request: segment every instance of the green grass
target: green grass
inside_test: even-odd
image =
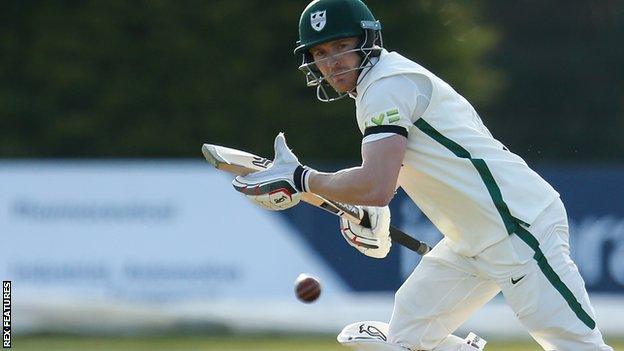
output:
[[[110,338],[98,337],[51,336],[13,336],[13,350],[24,351],[129,351],[148,351],[158,350],[181,351],[300,351],[345,351],[350,350],[340,345],[331,337],[290,338],[280,337],[221,337],[211,336],[203,337],[195,336],[185,337],[181,336],[169,337],[114,337]],[[528,342],[507,342],[499,340],[495,340],[488,343],[487,351],[518,351],[541,350],[537,344]],[[624,339],[610,344],[616,349],[624,349]]]

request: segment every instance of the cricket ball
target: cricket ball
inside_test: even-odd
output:
[[[321,286],[319,281],[314,277],[304,273],[301,273],[295,281],[295,294],[299,300],[305,303],[309,303],[313,302],[320,296],[321,292]]]

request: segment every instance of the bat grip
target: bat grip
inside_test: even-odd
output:
[[[427,244],[410,236],[397,228],[390,226],[390,236],[392,240],[423,256],[430,251],[431,247]]]

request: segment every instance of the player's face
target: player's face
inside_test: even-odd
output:
[[[331,86],[338,92],[347,92],[352,90],[356,85],[359,72],[358,68],[361,62],[361,56],[356,52],[347,52],[358,47],[360,40],[356,37],[351,37],[337,40],[315,46],[310,51],[316,65]]]

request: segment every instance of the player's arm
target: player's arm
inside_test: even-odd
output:
[[[333,173],[317,173],[310,176],[309,182],[311,191],[332,200],[353,204],[373,206],[386,206],[394,195],[398,177],[405,153],[408,134],[413,122],[428,105],[428,100],[422,100],[423,90],[431,89],[430,83],[426,77],[415,76],[408,78],[404,76],[395,76],[382,79],[374,83],[365,93],[360,104],[358,116],[358,123],[363,134],[362,149],[362,166]]]
[[[398,177],[406,150],[407,138],[402,135],[397,134],[381,139],[362,144],[362,166],[342,170],[334,173],[316,173],[309,176],[310,191],[324,197],[335,201],[359,205],[376,206],[386,206],[394,196]]]

